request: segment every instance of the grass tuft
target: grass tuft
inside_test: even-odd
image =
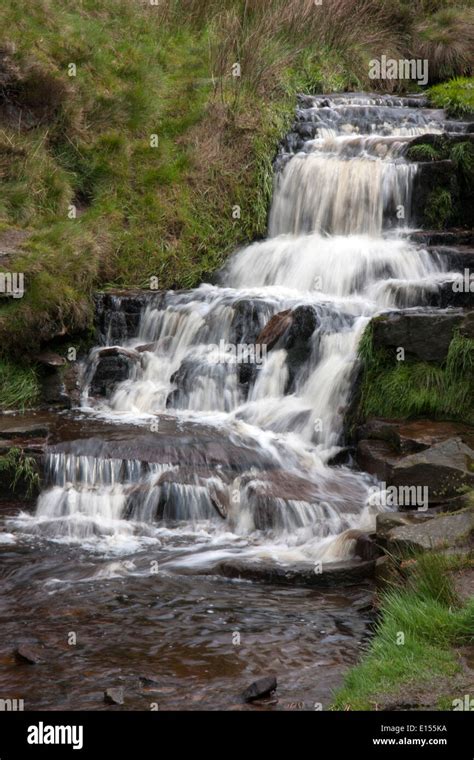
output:
[[[451,560],[439,555],[417,557],[414,571],[407,586],[390,590],[382,596],[380,606],[380,620],[372,640],[360,663],[349,672],[342,687],[335,696],[333,709],[369,710],[393,696],[403,701],[403,693],[410,687],[429,690],[433,682],[441,678],[448,679],[456,674],[460,669],[453,647],[471,643],[474,639],[474,599],[462,606],[457,597],[452,580],[447,573]]]

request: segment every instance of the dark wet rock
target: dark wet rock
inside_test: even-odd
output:
[[[386,538],[388,552],[393,554],[398,553],[411,553],[415,551],[421,551],[440,550],[445,548],[466,545],[471,541],[474,535],[474,511],[472,509],[446,516],[437,516],[425,521],[420,521],[412,524],[391,528]]]
[[[474,449],[469,445],[472,441],[472,432],[465,426],[458,426],[468,431],[461,436],[447,437],[458,427],[450,423],[439,423],[440,430],[436,431],[436,423],[432,423],[432,429],[425,429],[424,436],[422,425],[417,434],[415,429],[410,436],[410,425],[407,423],[408,433],[397,438],[397,430],[386,422],[386,428],[381,424],[375,434],[387,434],[386,440],[366,439],[357,442],[356,459],[360,467],[370,473],[375,475],[389,486],[399,489],[427,489],[429,507],[459,498],[466,487],[474,487]],[[403,505],[408,508],[412,502],[408,502]]]
[[[158,342],[154,341],[156,342],[151,342],[146,344],[140,345],[135,347],[135,350],[140,353],[147,352],[155,352],[156,349],[158,345]]]
[[[450,307],[457,308],[469,308],[474,306],[474,291],[467,290],[463,284],[460,288],[458,283],[453,283],[451,280],[440,284],[436,290],[428,293],[423,299],[424,306],[437,307],[443,309]]]
[[[474,246],[474,231],[471,229],[451,229],[446,231],[430,230],[419,230],[411,233],[409,237],[411,241],[426,246],[456,246],[460,245],[467,246]]]
[[[17,661],[23,664],[41,664],[44,660],[44,650],[40,645],[34,644],[21,644],[15,649],[14,654]]]
[[[139,360],[140,354],[130,349],[125,349],[118,346],[101,349],[98,356],[96,368],[90,384],[90,391],[92,395],[103,396],[110,395],[116,385],[129,377],[135,364]]]
[[[230,496],[229,489],[222,484],[219,484],[215,482],[210,482],[208,485],[208,491],[211,502],[216,509],[218,513],[222,518],[226,518],[229,511],[230,503]]]
[[[284,346],[287,351],[287,361],[289,372],[289,376],[286,391],[286,393],[290,393],[296,376],[302,365],[306,363],[311,354],[312,347],[311,338],[318,324],[318,315],[316,310],[313,306],[307,305],[302,305],[293,310],[292,315],[292,322],[285,336]]]
[[[292,310],[288,309],[274,315],[265,326],[256,339],[256,343],[266,345],[268,351],[270,350],[286,332],[292,324],[293,320]]]
[[[209,471],[217,467],[224,472],[240,473],[253,467],[260,469],[274,469],[277,464],[271,454],[263,449],[257,450],[244,438],[230,442],[224,431],[214,426],[197,425],[177,420],[174,416],[160,417],[159,432],[144,432],[144,428],[130,424],[115,424],[89,418],[57,420],[57,430],[53,430],[49,451],[111,459],[121,459],[178,465],[200,471],[209,476]]]
[[[444,263],[447,271],[455,271],[463,273],[466,268],[470,270],[470,272],[474,271],[474,247],[467,245],[434,245],[428,247],[428,252],[438,261]]]
[[[436,444],[425,450],[406,456],[393,466],[390,479],[390,483],[396,487],[407,486],[427,486],[429,493],[429,504],[442,502],[459,494],[463,487],[474,487],[474,450],[462,442],[461,438],[451,438]]]
[[[115,357],[124,357],[131,360],[135,361],[139,361],[138,351],[134,349],[120,346],[112,346],[108,347],[105,347],[98,350],[97,355],[100,359],[104,358]]]
[[[142,310],[147,305],[159,305],[164,297],[164,293],[149,291],[129,291],[113,290],[115,291],[99,292],[94,295],[95,311],[95,322],[98,335],[98,341],[103,344],[114,342],[123,342],[137,335],[138,333]]]
[[[360,468],[386,482],[390,480],[392,469],[397,460],[398,455],[390,444],[383,440],[363,440],[358,443],[356,451],[356,460]]]
[[[244,298],[233,304],[234,314],[231,327],[231,333],[233,340],[236,344],[255,344],[257,336],[261,331],[271,315],[271,311],[267,304],[257,299]]]
[[[375,534],[371,534],[360,532],[356,539],[354,552],[355,556],[365,561],[375,560],[381,553],[376,541]]]
[[[57,406],[64,408],[70,408],[72,404],[71,398],[67,391],[61,372],[48,370],[41,375],[40,380],[40,393],[41,405],[46,407]]]
[[[277,689],[277,678],[274,676],[269,676],[257,680],[251,684],[242,694],[242,699],[246,702],[252,702],[267,696]]]
[[[16,416],[0,416],[0,439],[17,440],[15,439],[25,440],[29,439],[46,438],[50,430],[50,426],[41,417],[37,420],[35,416],[31,415],[26,417],[23,415]]]
[[[374,575],[375,561],[362,561],[358,559],[325,564],[320,568],[307,563],[296,563],[289,567],[254,562],[235,559],[237,560],[225,560],[218,563],[211,568],[203,570],[203,574],[213,574],[218,573],[230,578],[237,578],[279,585],[290,585],[314,587],[327,587],[348,586],[358,584],[363,580]]]
[[[366,423],[357,428],[355,437],[359,440],[377,440],[384,441],[392,446],[395,453],[411,453],[424,450],[435,444],[452,437],[460,437],[462,441],[474,448],[474,429],[470,426],[461,423],[445,421],[436,421],[424,419],[408,420],[390,420],[379,418],[369,418]]]
[[[373,344],[375,349],[381,348],[394,350],[403,347],[407,355],[422,361],[431,361],[442,363],[446,357],[453,335],[454,329],[463,322],[463,313],[447,312],[392,313],[375,319],[371,323],[373,327]]]
[[[450,160],[440,160],[442,161],[422,162],[418,163],[418,168],[413,181],[411,217],[414,224],[421,226],[428,226],[430,219],[427,215],[433,192],[448,191],[450,194],[457,185],[456,178],[456,169],[454,163]]]
[[[108,688],[104,693],[104,701],[106,704],[119,705],[124,705],[124,691],[123,687]]]
[[[394,582],[397,576],[397,573],[392,558],[387,555],[385,555],[378,558],[375,562],[374,576],[377,587],[384,587],[389,584]]]

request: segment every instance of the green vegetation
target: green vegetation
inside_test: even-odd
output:
[[[412,687],[418,690],[433,690],[435,684],[441,677],[449,690],[449,679],[462,670],[453,648],[473,642],[474,636],[474,598],[464,605],[457,596],[450,573],[459,567],[460,559],[431,554],[418,556],[412,564],[414,568],[408,578],[400,578],[400,582],[382,596],[379,609],[380,619],[373,638],[361,662],[348,673],[342,688],[335,696],[334,709],[370,710],[382,702],[386,704],[390,698],[403,702],[407,700],[406,692]],[[447,709],[452,709],[452,699],[446,698]],[[404,642],[400,643],[400,633],[404,634]]]
[[[0,308],[0,343],[3,356],[32,356],[40,343],[61,334],[79,332],[91,324],[91,292],[103,286],[147,287],[153,275],[162,288],[194,286],[220,265],[235,247],[264,234],[272,183],[271,160],[293,110],[296,92],[400,86],[395,80],[379,82],[368,79],[368,60],[383,53],[397,57],[413,52],[419,38],[418,27],[428,14],[444,9],[445,2],[394,2],[374,0],[328,0],[329,5],[317,6],[310,0],[163,0],[155,6],[140,0],[84,0],[80,3],[39,0],[25,10],[14,0],[4,0],[0,13],[0,173],[4,182],[0,207],[0,239],[20,229],[28,233],[5,267],[25,272],[26,296]],[[458,19],[469,13],[461,1],[450,13]],[[465,55],[458,55],[456,75],[466,73]],[[448,43],[436,41],[436,55],[448,55]],[[241,77],[232,76],[237,62],[241,65]],[[240,205],[240,219],[232,213]]]
[[[17,490],[20,485],[25,489],[25,493],[27,497],[32,496],[38,490],[40,483],[36,462],[34,458],[25,454],[23,450],[15,447],[8,450],[8,453],[0,457],[0,475],[6,475],[9,480],[9,486],[13,492]]]
[[[442,135],[430,135],[425,138],[420,138],[407,150],[407,159],[419,162],[427,162],[449,160],[452,164],[452,168],[446,167],[445,171],[440,173],[431,192],[428,196],[423,211],[425,224],[434,229],[443,229],[449,226],[471,226],[474,189],[474,146],[472,142],[466,139],[449,138]]]
[[[358,410],[355,416],[360,420],[372,416],[403,419],[408,417],[425,416],[441,419],[457,420],[474,424],[474,340],[464,337],[456,331],[451,342],[446,360],[442,366],[426,362],[406,360],[402,362],[395,361],[393,354],[384,349],[375,349],[373,345],[372,325],[369,325],[362,338],[359,348],[359,354],[363,362],[363,373]]]
[[[418,162],[423,162],[441,160],[442,156],[441,151],[432,144],[425,144],[416,144],[410,147],[407,152],[407,157],[411,160]]]
[[[0,410],[17,409],[23,410],[28,407],[33,405],[37,399],[39,394],[39,385],[37,375],[33,368],[14,364],[15,363],[4,361],[0,361]]]
[[[443,229],[447,226],[448,220],[452,217],[453,211],[453,202],[451,194],[447,189],[441,188],[437,188],[428,195],[427,202],[425,209],[425,216],[431,229]]]
[[[435,107],[442,108],[446,108],[450,116],[460,118],[468,117],[474,115],[474,78],[462,77],[458,77],[447,82],[441,83],[432,87],[428,90],[428,96]]]

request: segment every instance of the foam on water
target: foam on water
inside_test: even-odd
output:
[[[193,291],[167,293],[143,309],[138,334],[123,343],[135,360],[128,378],[116,386],[111,396],[98,402],[90,397],[90,384],[100,360],[100,346],[92,351],[85,374],[84,406],[112,419],[148,422],[165,412],[197,425],[215,425],[233,447],[265,456],[271,466],[230,469],[209,466],[210,473],[169,463],[147,464],[138,460],[118,460],[67,453],[50,453],[47,472],[48,486],[40,496],[35,516],[21,515],[14,524],[25,532],[61,542],[73,542],[109,554],[130,554],[154,541],[163,553],[163,567],[196,569],[235,556],[288,563],[320,560],[328,562],[351,556],[355,545],[354,531],[372,528],[376,509],[368,506],[370,477],[346,468],[327,465],[344,443],[344,418],[357,368],[357,345],[370,318],[382,310],[423,303],[424,293],[433,292],[449,277],[441,260],[407,241],[413,183],[418,166],[403,159],[408,136],[443,130],[442,113],[418,107],[416,99],[363,95],[305,98],[297,113],[297,122],[278,158],[268,238],[237,251],[222,272],[219,285],[204,285]],[[280,343],[263,355],[261,363],[244,374],[235,354],[221,348],[216,362],[216,346],[253,344],[272,317],[288,310],[315,325],[302,358],[296,362],[291,343]],[[136,571],[135,565],[111,564],[104,573],[120,574]]]

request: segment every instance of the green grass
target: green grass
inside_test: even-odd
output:
[[[333,709],[369,710],[392,697],[404,701],[404,691],[411,687],[429,692],[431,687],[440,679],[449,679],[461,670],[453,647],[471,643],[474,638],[474,599],[463,605],[456,596],[452,581],[447,573],[450,568],[450,560],[442,556],[428,555],[417,558],[415,570],[404,588],[398,587],[387,591],[381,599],[380,610],[381,617],[373,638],[360,663],[349,672],[342,687],[335,696]],[[404,634],[404,644],[400,643],[400,633]]]
[[[474,145],[469,141],[464,139],[459,141],[442,135],[430,135],[427,142],[420,141],[410,147],[407,152],[407,159],[419,162],[426,162],[448,160],[452,162],[454,171],[440,176],[439,184],[432,187],[432,192],[428,195],[423,212],[425,225],[433,229],[441,229],[455,226],[472,227],[472,214],[471,210],[474,193]]]
[[[396,82],[376,82],[368,79],[368,60],[381,54],[402,55],[416,41],[415,26],[429,12],[423,5],[415,13],[409,4],[396,8],[387,0],[328,0],[330,9],[302,0],[162,0],[156,7],[140,0],[83,0],[79,3],[43,0],[30,4],[26,14],[15,0],[4,0],[0,9],[0,80],[9,115],[0,109],[0,172],[3,181],[0,202],[0,229],[21,228],[31,233],[14,260],[15,270],[26,273],[26,296],[0,308],[0,353],[7,358],[17,355],[30,359],[41,344],[60,334],[73,334],[91,326],[91,293],[100,286],[149,287],[150,277],[157,277],[161,288],[194,287],[220,266],[235,248],[265,234],[272,184],[272,159],[294,111],[296,93],[398,86]],[[242,77],[233,79],[230,71],[237,60],[242,64]],[[241,218],[232,218],[232,207],[241,206]],[[150,135],[159,135],[158,147],[150,147]],[[77,218],[69,218],[71,204],[77,208]],[[71,62],[76,66],[76,76],[69,76]]]
[[[14,493],[21,485],[24,489],[25,495],[28,497],[32,496],[39,488],[40,481],[36,463],[34,458],[25,454],[21,449],[15,447],[9,449],[7,454],[0,457],[0,474],[6,474],[9,479],[9,486]]]
[[[39,394],[39,385],[37,376],[35,371],[32,367],[17,365],[11,362],[0,361],[0,410],[17,409],[23,410],[33,405],[37,399]]]
[[[453,202],[451,192],[447,189],[438,187],[431,192],[428,196],[425,211],[425,216],[430,228],[435,229],[442,229],[446,228],[449,221],[453,214]]]
[[[435,107],[447,109],[449,115],[455,118],[468,118],[474,115],[474,77],[457,77],[449,81],[438,84],[430,88],[427,93],[430,100]]]
[[[374,349],[371,324],[362,337],[359,349],[359,354],[363,363],[363,371],[359,404],[356,416],[359,421],[371,416],[401,419],[420,416],[426,416],[438,419],[449,419],[474,424],[474,341],[455,332],[449,348],[446,360],[442,366],[426,362],[406,360],[402,362],[396,361],[393,354],[383,349]]]
[[[440,160],[442,157],[441,151],[431,144],[416,144],[418,145],[411,146],[407,152],[407,157],[411,160],[418,162],[423,162]]]

